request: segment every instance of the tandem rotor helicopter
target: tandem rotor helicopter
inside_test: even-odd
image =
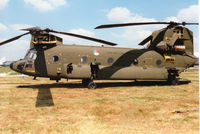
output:
[[[103,40],[86,36],[70,33],[57,31],[49,29],[43,29],[36,27],[21,30],[29,31],[25,33],[7,40],[0,43],[2,45],[18,39],[26,35],[31,34],[30,49],[23,59],[13,62],[10,66],[11,69],[17,72],[31,76],[38,77],[45,77],[58,82],[61,78],[70,79],[82,79],[82,83],[90,89],[94,89],[97,87],[93,80],[163,80],[167,81],[171,84],[178,84],[179,80],[177,78],[181,72],[194,65],[198,58],[194,56],[193,47],[193,32],[183,26],[188,25],[198,25],[198,23],[188,23],[184,22],[180,23],[176,22],[143,22],[139,23],[130,23],[116,24],[102,25],[95,28],[96,29],[128,26],[151,25],[164,24],[168,27],[153,32],[153,33],[138,44],[143,46],[143,45],[147,44],[143,49],[123,48],[114,47],[94,46],[68,45],[63,45],[62,38],[54,35],[51,33],[62,34],[102,43],[108,45],[115,46],[117,44]]]

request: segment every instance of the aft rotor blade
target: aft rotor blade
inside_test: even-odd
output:
[[[115,24],[110,24],[97,26],[95,29],[110,28],[119,27],[132,26],[145,25],[160,24],[164,24],[175,25],[173,26],[178,25],[198,25],[198,23],[187,23],[185,22],[179,23],[171,21],[172,22],[147,22],[133,23],[129,23]]]
[[[97,42],[109,45],[114,46],[118,44],[110,42],[103,40],[99,39],[90,37],[77,34],[70,33],[64,32],[60,32],[48,29],[44,31],[52,32],[60,34],[62,34],[66,35],[80,38],[88,40]]]
[[[169,22],[141,22],[139,23],[129,23],[115,24],[110,24],[97,26],[95,29],[108,28],[120,27],[131,26],[143,25],[158,24],[169,24]]]
[[[182,25],[199,25],[199,23],[190,23],[182,22]]]
[[[153,36],[152,38],[152,35],[149,36],[139,43],[139,45],[143,46],[144,45],[149,41],[152,40]]]
[[[28,35],[26,34],[30,34],[30,32],[28,32],[23,34],[22,34],[18,36],[14,37],[2,42],[0,42],[0,46],[7,43],[11,42],[20,38],[23,36]]]

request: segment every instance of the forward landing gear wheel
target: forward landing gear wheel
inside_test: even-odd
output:
[[[97,87],[96,83],[95,83],[92,81],[91,80],[88,84],[88,89],[96,89]]]

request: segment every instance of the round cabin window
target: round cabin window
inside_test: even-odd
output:
[[[162,61],[161,60],[157,60],[156,63],[158,66],[162,64]]]
[[[133,59],[133,64],[136,65],[138,64],[138,60],[137,59]]]
[[[81,57],[81,63],[87,63],[87,59],[88,60],[86,56],[82,56],[84,57]]]
[[[109,57],[107,61],[110,65],[111,64],[114,62],[114,59],[110,57],[110,59]]]
[[[53,56],[53,62],[58,62],[59,61],[59,57],[57,56]]]

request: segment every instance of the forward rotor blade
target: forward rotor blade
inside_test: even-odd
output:
[[[20,38],[23,36],[28,35],[26,34],[30,34],[30,32],[28,32],[23,34],[22,34],[18,36],[12,38],[2,42],[0,42],[0,46],[7,43],[11,42]]]
[[[70,33],[64,32],[60,32],[48,29],[44,31],[46,31],[55,33],[62,34],[66,35],[80,38],[93,41],[96,42],[97,42],[109,45],[114,46],[118,44],[110,42],[103,40],[99,39],[90,37],[77,34]]]
[[[110,24],[97,26],[95,29],[109,28],[120,27],[130,26],[145,25],[159,24],[163,24],[176,25],[198,25],[198,23],[187,23],[185,22],[179,23],[171,21],[172,22],[147,22],[133,23],[129,23],[115,24]]]
[[[41,28],[37,26],[38,27],[33,27],[22,29],[20,30],[25,31],[31,31],[29,32],[37,31],[41,31],[42,29]]]

